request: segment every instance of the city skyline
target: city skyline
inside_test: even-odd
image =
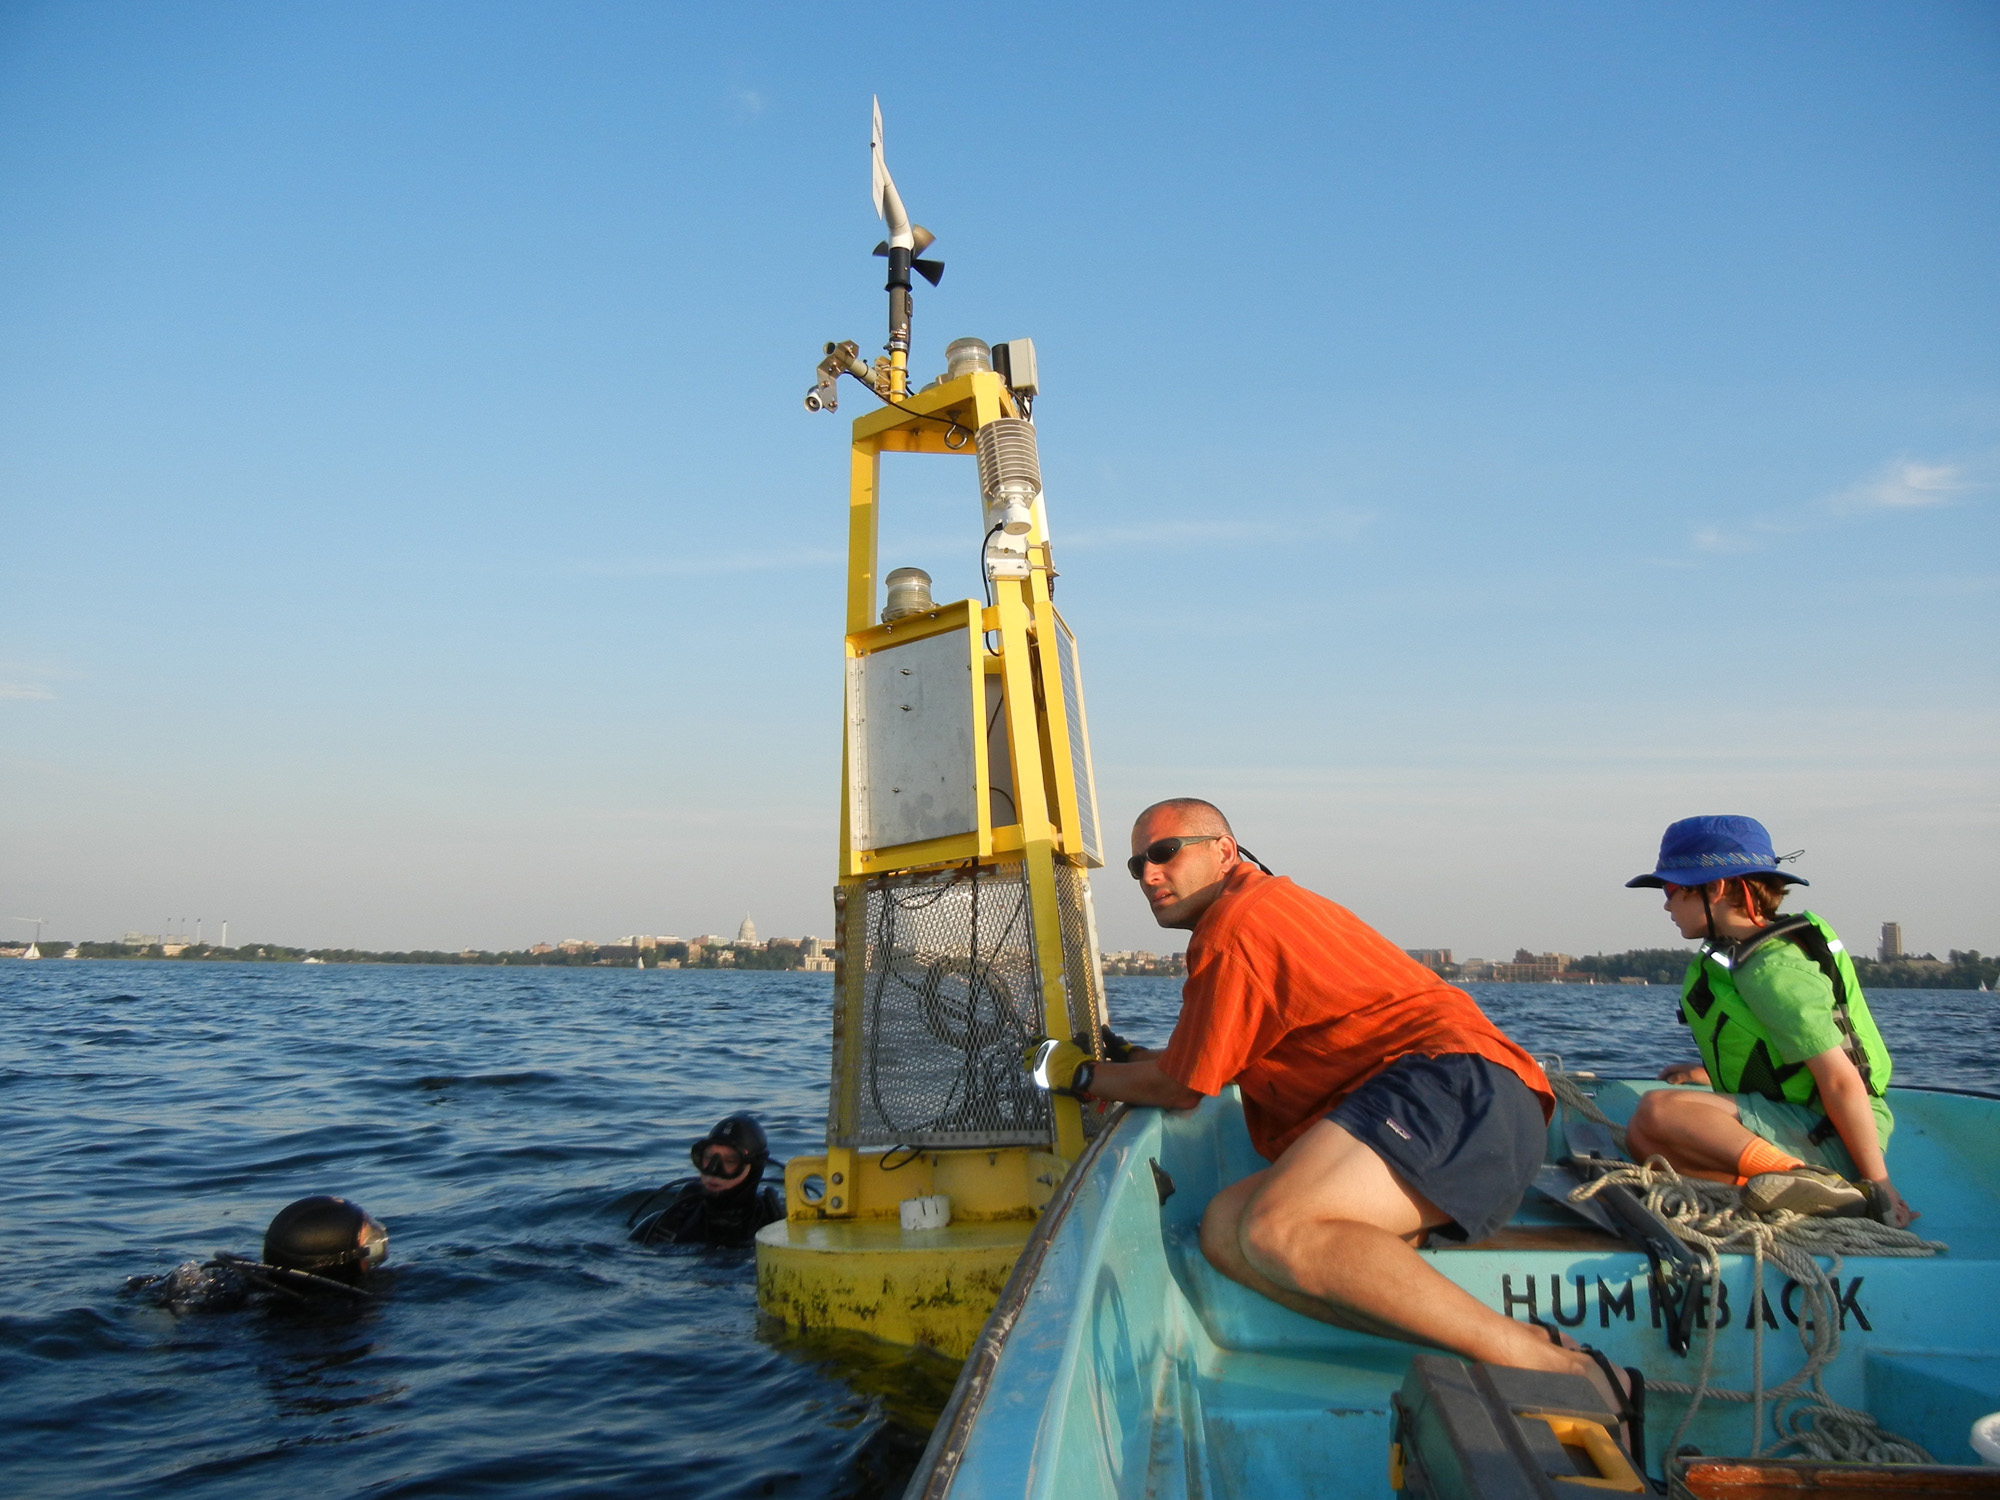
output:
[[[832,952],[835,940],[812,933],[759,937],[752,917],[746,913],[733,938],[717,932],[691,930],[691,936],[663,932],[624,934],[616,938],[594,939],[574,936],[486,948],[416,945],[415,949],[371,951],[422,951],[474,953],[541,953],[572,949],[633,948],[636,952],[676,946],[693,948],[801,946],[811,956]],[[1695,944],[1674,935],[1671,939],[1633,949],[1611,950],[1600,947],[1573,954],[1551,949],[1534,950],[1518,944],[1512,958],[1491,959],[1450,947],[1406,948],[1402,951],[1419,963],[1450,973],[1531,968],[1558,971],[1578,957],[1597,957],[1649,949],[1694,951]],[[117,940],[77,934],[51,935],[50,942],[117,942],[125,946],[162,946],[172,953],[202,945],[199,918],[193,933],[127,931]],[[1965,951],[1953,943],[1906,949],[1901,922],[1882,922],[1875,960],[1885,963],[1905,959],[1935,960],[1937,952]],[[1176,948],[1162,933],[1163,947],[1100,948],[1100,957],[1107,965],[1158,960],[1180,962],[1185,956],[1186,934],[1177,934],[1182,945]],[[330,945],[246,937],[235,950],[268,945],[314,952]],[[30,939],[0,940],[0,955],[28,946]],[[230,952],[225,926],[213,947]]]

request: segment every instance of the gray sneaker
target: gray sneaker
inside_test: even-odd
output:
[[[1805,1164],[1792,1169],[1754,1175],[1741,1191],[1742,1205],[1759,1214],[1782,1210],[1808,1216],[1858,1217],[1867,1214],[1871,1199],[1864,1190],[1831,1170]]]

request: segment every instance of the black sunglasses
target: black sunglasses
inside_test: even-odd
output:
[[[1142,878],[1145,867],[1150,864],[1162,865],[1173,859],[1183,847],[1217,839],[1222,835],[1204,835],[1200,836],[1180,836],[1161,839],[1149,844],[1141,853],[1131,856],[1126,863],[1128,871],[1134,880]]]
[[[1186,836],[1163,839],[1150,844],[1142,853],[1127,860],[1127,869],[1134,879],[1141,879],[1146,864],[1164,864],[1173,858],[1183,846],[1215,839],[1221,835]],[[1267,876],[1274,873],[1250,851],[1239,844],[1237,853],[1241,859],[1255,866]]]

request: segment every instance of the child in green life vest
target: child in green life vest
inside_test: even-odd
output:
[[[1809,883],[1781,869],[1766,829],[1752,817],[1710,815],[1679,820],[1663,836],[1657,868],[1626,883],[1665,890],[1667,912],[1685,938],[1702,940],[1684,981],[1681,1012],[1697,1043],[1702,1061],[1669,1066],[1659,1076],[1669,1083],[1707,1087],[1648,1090],[1628,1126],[1629,1145],[1636,1160],[1659,1154],[1685,1173],[1741,1185],[1745,1204],[1760,1213],[1781,1208],[1807,1214],[1867,1215],[1902,1228],[1917,1216],[1892,1185],[1884,1154],[1894,1122],[1885,1100],[1892,1065],[1844,946],[1828,924],[1811,912],[1781,918],[1777,912],[1789,886]]]

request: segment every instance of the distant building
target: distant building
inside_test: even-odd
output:
[[[589,949],[593,949],[596,945],[588,940],[578,939],[565,939],[558,945],[562,952],[573,954],[577,954]]]
[[[1419,964],[1442,975],[1451,971],[1454,967],[1452,949],[1415,949],[1405,951],[1407,955]]]
[[[557,951],[553,946],[543,942],[539,942],[527,950],[533,955],[545,955],[552,952]]]
[[[1556,983],[1573,961],[1570,955],[1555,953],[1534,954],[1524,949],[1518,949],[1512,963],[1496,963],[1488,966],[1486,977],[1499,982],[1532,983]]]
[[[737,944],[755,946],[758,942],[757,930],[753,921],[747,913],[740,926],[735,940]]]
[[[1886,963],[1901,959],[1904,955],[1903,937],[1900,922],[1884,922],[1881,926],[1880,942],[1878,952],[1879,960]]]
[[[829,944],[816,936],[809,935],[800,939],[800,949],[803,958],[817,958],[828,955]]]
[[[1175,953],[1163,956],[1149,950],[1110,950],[1100,953],[1102,972],[1107,975],[1141,975],[1161,977],[1181,977],[1185,975],[1184,953]]]

